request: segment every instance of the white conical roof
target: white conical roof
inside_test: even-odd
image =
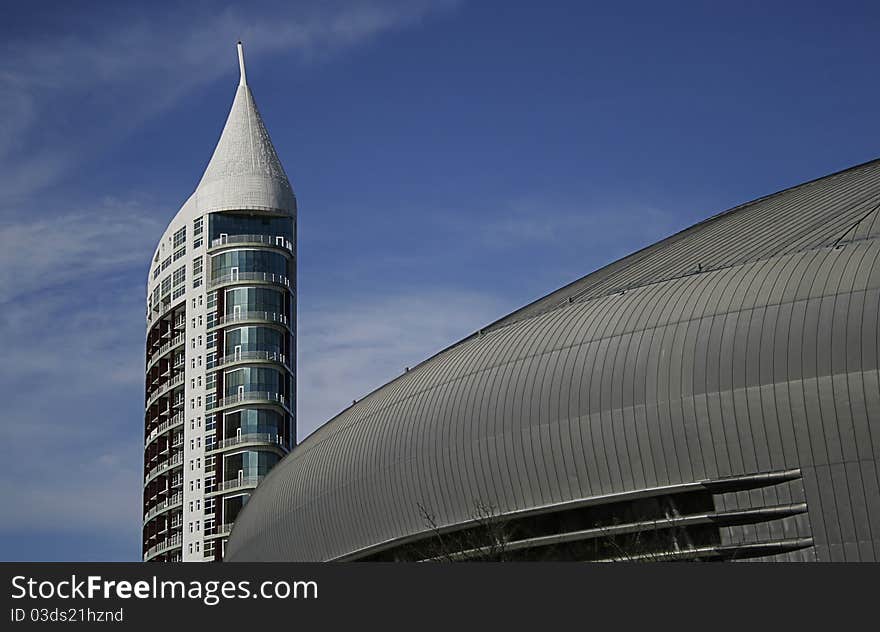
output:
[[[291,185],[277,155],[258,110],[252,93],[247,83],[241,45],[239,42],[238,46],[241,77],[229,115],[212,157],[195,192],[184,206],[189,207],[194,204],[196,208],[187,209],[194,215],[219,210],[270,210],[295,213],[295,200]]]

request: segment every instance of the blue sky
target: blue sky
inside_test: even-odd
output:
[[[221,130],[237,84],[236,40],[245,40],[249,82],[299,200],[299,437],[402,370],[496,318],[596,268],[724,208],[880,155],[880,86],[876,79],[880,9],[870,2],[522,2],[341,0],[324,2],[141,4],[45,2],[4,6],[0,32],[0,328],[5,343],[0,383],[0,560],[123,560],[139,558],[145,278],[155,242],[202,174]]]

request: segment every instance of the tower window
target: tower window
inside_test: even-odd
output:
[[[173,246],[175,249],[184,244],[186,239],[186,228],[185,226],[180,229],[174,233],[173,238]]]
[[[181,266],[173,272],[173,285],[177,286],[184,282],[185,278],[185,266]]]

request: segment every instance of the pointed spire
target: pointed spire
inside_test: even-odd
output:
[[[244,61],[243,46],[241,41],[238,41],[237,46],[238,57],[239,61],[240,75],[240,79],[239,86],[247,86],[247,82],[245,65]]]
[[[202,212],[218,210],[237,209],[273,210],[294,213],[296,208],[294,194],[258,110],[246,78],[242,42],[237,45],[240,72],[240,80],[230,112],[212,157],[193,196],[193,200]]]

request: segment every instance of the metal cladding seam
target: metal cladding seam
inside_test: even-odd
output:
[[[809,514],[767,527],[784,535],[810,533],[816,545],[809,560],[880,560],[880,397],[878,315],[880,311],[880,161],[874,161],[734,208],[599,270],[507,316],[445,350],[368,395],[310,435],[267,476],[239,516],[228,542],[226,560],[337,560],[426,531],[425,510],[443,527],[472,520],[476,503],[503,513],[649,487],[800,467]],[[787,491],[761,492],[774,499]]]

